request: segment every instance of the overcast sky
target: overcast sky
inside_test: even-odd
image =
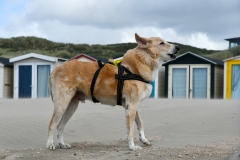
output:
[[[128,42],[134,42],[134,33],[138,33],[141,37],[153,37],[158,36],[170,42],[175,42],[202,48],[222,50],[228,48],[228,42],[223,39],[227,38],[240,37],[240,0],[0,0],[0,38],[7,38],[21,36],[35,36],[58,42],[81,44],[81,43],[94,44],[110,44]]]

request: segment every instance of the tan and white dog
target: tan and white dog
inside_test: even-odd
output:
[[[59,148],[68,148],[72,147],[64,142],[63,137],[64,127],[78,107],[79,101],[83,102],[87,99],[91,100],[91,96],[90,87],[94,74],[99,67],[97,62],[81,62],[76,60],[72,60],[64,63],[53,70],[50,76],[49,83],[52,100],[54,104],[54,109],[48,130],[48,138],[46,147],[50,149],[55,149],[53,138],[53,131],[57,128]],[[123,57],[121,65],[129,69],[132,73],[140,75],[145,81],[154,81],[156,77],[159,65],[164,61],[175,59],[175,55],[178,51],[179,47],[169,43],[162,39],[157,37],[147,38],[140,37],[137,33],[135,37],[138,46],[135,48],[126,52]],[[133,137],[134,139],[134,121],[135,121],[139,132],[140,140],[143,144],[150,145],[150,142],[145,138],[143,123],[138,110],[138,106],[141,101],[149,97],[153,88],[150,84],[135,80],[125,80],[122,92],[122,98],[123,106],[125,109],[126,115],[127,135],[128,143],[130,150],[137,150],[142,148],[134,144]],[[115,106],[117,103],[117,86],[118,80],[114,78],[118,72],[118,68],[110,64],[105,64],[98,77],[95,84],[94,95],[100,103]]]

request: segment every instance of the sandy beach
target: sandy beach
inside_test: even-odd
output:
[[[124,109],[119,106],[114,107],[91,103],[93,102],[80,103],[78,109],[68,123],[66,127],[64,136],[65,142],[71,144],[72,148],[68,150],[58,148],[53,151],[45,149],[47,137],[47,129],[53,110],[53,105],[50,99],[22,99],[18,100],[0,99],[0,159],[46,159],[126,159],[225,159],[240,159],[239,155],[240,151],[240,100],[178,100],[156,99],[148,99],[142,102],[139,108],[145,127],[145,134],[152,144],[152,146],[144,146],[138,139],[138,133],[135,126],[135,143],[143,147],[143,149],[138,151],[130,151],[127,144],[126,137],[125,114]],[[56,133],[55,135],[55,144],[57,144]]]

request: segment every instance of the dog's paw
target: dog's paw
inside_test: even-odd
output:
[[[59,143],[59,147],[62,149],[70,149],[71,147],[71,145],[67,144],[65,144]]]
[[[47,149],[54,150],[56,149],[54,143],[47,143],[46,146]]]
[[[142,147],[135,145],[136,146],[132,146],[128,147],[130,148],[130,150],[134,151],[143,149],[142,148]]]
[[[144,139],[139,138],[139,139],[144,145],[151,146],[152,145],[146,138]]]

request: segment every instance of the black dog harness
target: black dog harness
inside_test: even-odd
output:
[[[120,64],[118,64],[118,74],[115,75],[115,78],[118,79],[117,94],[117,105],[122,105],[122,91],[124,83],[124,80],[136,80],[144,82],[149,84],[150,82],[143,79],[140,75],[136,74],[134,74],[125,67]],[[101,70],[104,66],[106,64],[101,64],[103,63],[99,60],[97,61],[99,66],[99,67],[95,73],[92,80],[90,89],[92,97],[93,102],[95,103],[99,103],[99,101],[95,98],[93,94],[94,90],[94,87],[98,76]],[[110,64],[113,64],[109,62],[107,62]],[[125,75],[124,73],[125,71]]]

